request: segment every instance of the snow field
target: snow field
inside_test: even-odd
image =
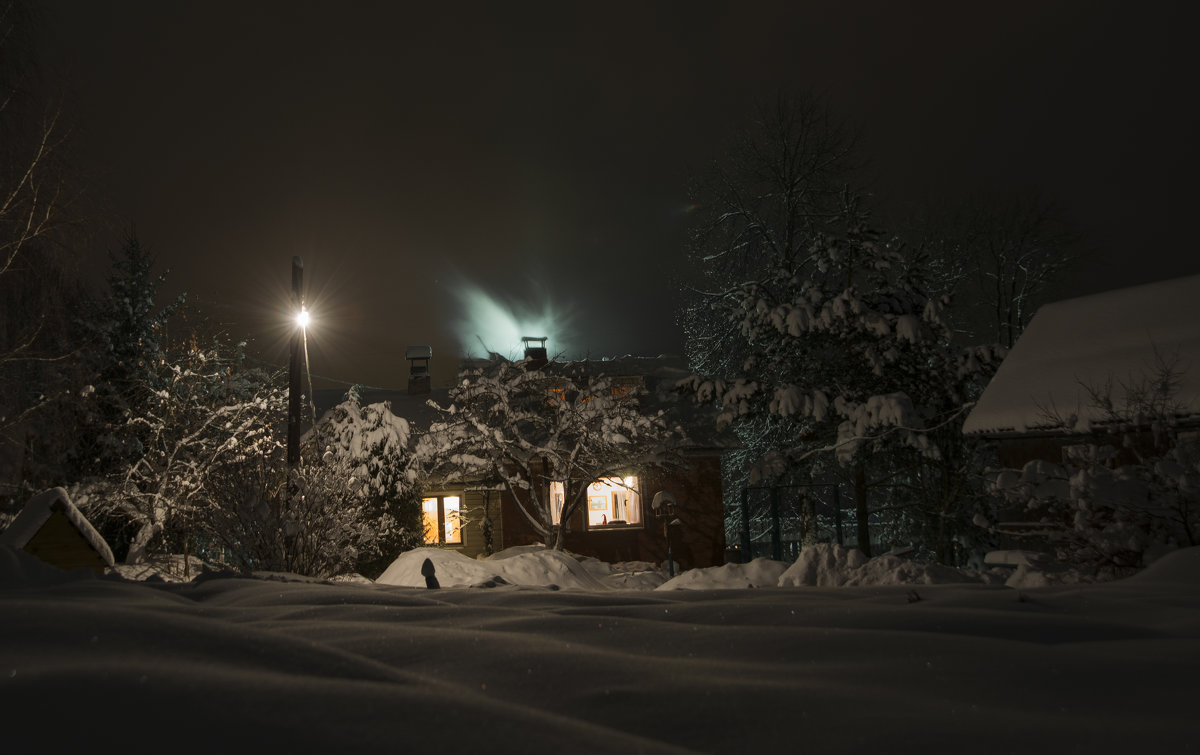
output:
[[[834,588],[656,590],[550,589],[533,585],[436,590],[376,584],[332,584],[288,578],[207,577],[188,583],[143,583],[60,572],[14,550],[0,550],[0,703],[5,751],[24,752],[53,739],[53,750],[81,747],[96,752],[198,752],[442,751],[539,752],[569,748],[597,752],[743,752],[763,750],[825,752],[1180,752],[1196,746],[1192,692],[1200,670],[1200,549],[1168,555],[1137,577],[1118,582],[1019,590],[984,584],[893,585]]]

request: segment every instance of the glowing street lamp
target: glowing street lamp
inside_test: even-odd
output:
[[[292,262],[292,297],[297,327],[292,335],[289,368],[289,402],[287,436],[287,462],[290,468],[298,465],[300,458],[300,448],[299,439],[301,415],[301,352],[309,317],[303,301],[302,290],[303,264],[300,256],[294,256]]]

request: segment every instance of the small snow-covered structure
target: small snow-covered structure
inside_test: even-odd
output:
[[[67,571],[89,567],[97,574],[103,574],[106,568],[114,568],[114,559],[110,548],[104,539],[72,502],[63,488],[51,488],[32,498],[12,523],[0,536],[0,546],[8,546],[35,556],[48,563]]]
[[[1111,396],[1119,405],[1125,398],[1125,388],[1153,379],[1160,359],[1174,362],[1179,377],[1171,398],[1171,421],[1182,427],[1200,426],[1200,274],[1055,302],[1041,307],[1001,365],[963,425],[965,434],[999,441],[1002,464],[1016,467],[1033,458],[1060,462],[1062,445],[1079,442],[1088,434],[1103,428],[1112,418],[1089,394],[1089,387],[1103,391],[1111,388]]]

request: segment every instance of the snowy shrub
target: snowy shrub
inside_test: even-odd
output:
[[[415,459],[410,450],[410,429],[407,421],[393,414],[388,402],[361,405],[359,389],[355,387],[349,391],[345,401],[331,409],[317,424],[311,435],[312,446],[322,449],[320,464],[334,489],[348,491],[353,499],[352,508],[359,509],[370,532],[362,531],[354,546],[356,553],[355,570],[369,577],[378,576],[398,554],[423,544],[423,529]]]
[[[384,543],[391,545],[398,528],[394,517],[366,492],[364,482],[354,480],[354,469],[343,460],[328,459],[322,463],[301,465],[293,474],[291,491],[280,504],[279,536],[275,544],[279,554],[276,568],[309,576],[330,577],[340,573],[357,570],[360,563],[371,563],[379,560]]]
[[[687,570],[653,589],[663,591],[698,589],[741,589],[771,587],[776,586],[787,567],[784,563],[765,558],[757,558],[745,564],[729,563],[719,566]]]
[[[245,468],[277,453],[279,445],[272,428],[284,410],[284,396],[271,375],[243,366],[241,349],[216,342],[205,348],[193,342],[165,350],[149,368],[146,393],[138,412],[129,412],[123,421],[128,436],[137,438],[136,450],[127,466],[119,467],[103,477],[89,478],[75,487],[92,504],[87,514],[108,522],[117,532],[129,534],[126,563],[139,563],[152,553],[200,553],[221,537],[215,513],[231,481],[241,481]]]
[[[1179,431],[1178,418],[1186,414],[1175,399],[1179,374],[1175,361],[1160,359],[1144,378],[1123,385],[1123,396],[1114,396],[1114,385],[1085,386],[1093,405],[1106,419],[1089,427],[1089,441],[1063,448],[1063,465],[1034,460],[1019,470],[995,470],[990,488],[997,499],[1042,526],[1040,537],[1065,562],[1093,569],[1097,577],[1121,576],[1150,562],[1168,549],[1200,544],[1200,436]],[[1075,418],[1046,414],[1066,430],[1077,428]],[[1008,531],[1010,535],[1029,538],[1028,533]]]
[[[1021,538],[1045,541],[1064,562],[1092,568],[1098,577],[1123,575],[1150,562],[1167,549],[1195,545],[1200,534],[1200,444],[1194,439],[1182,440],[1159,456],[1141,458],[1135,463],[1119,464],[1117,449],[1110,445],[1082,445],[1069,449],[1065,466],[1031,460],[1021,471],[1003,470],[994,473],[992,491],[1007,505],[1024,514],[1032,522],[1043,526],[1034,532],[998,525],[1000,532]]]
[[[241,570],[274,570],[326,578],[350,571],[375,578],[399,553],[421,544],[420,511],[408,447],[409,433],[407,422],[394,416],[386,403],[361,405],[358,391],[352,388],[345,401],[328,412],[304,438],[300,464],[288,471],[279,452],[244,470],[221,491],[221,504],[214,509],[224,562]]]
[[[804,549],[794,563],[783,572],[778,580],[778,586],[783,587],[816,586],[821,587],[841,586],[846,582],[850,573],[867,563],[868,559],[860,550],[849,548],[834,544],[818,544]]]

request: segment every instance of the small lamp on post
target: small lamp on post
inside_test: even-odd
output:
[[[675,517],[675,511],[677,503],[676,497],[668,491],[660,490],[652,498],[651,507],[658,517],[662,518],[664,523],[664,536],[667,546],[667,552],[668,572],[670,577],[674,577],[675,573],[670,530],[670,526],[679,522]]]

